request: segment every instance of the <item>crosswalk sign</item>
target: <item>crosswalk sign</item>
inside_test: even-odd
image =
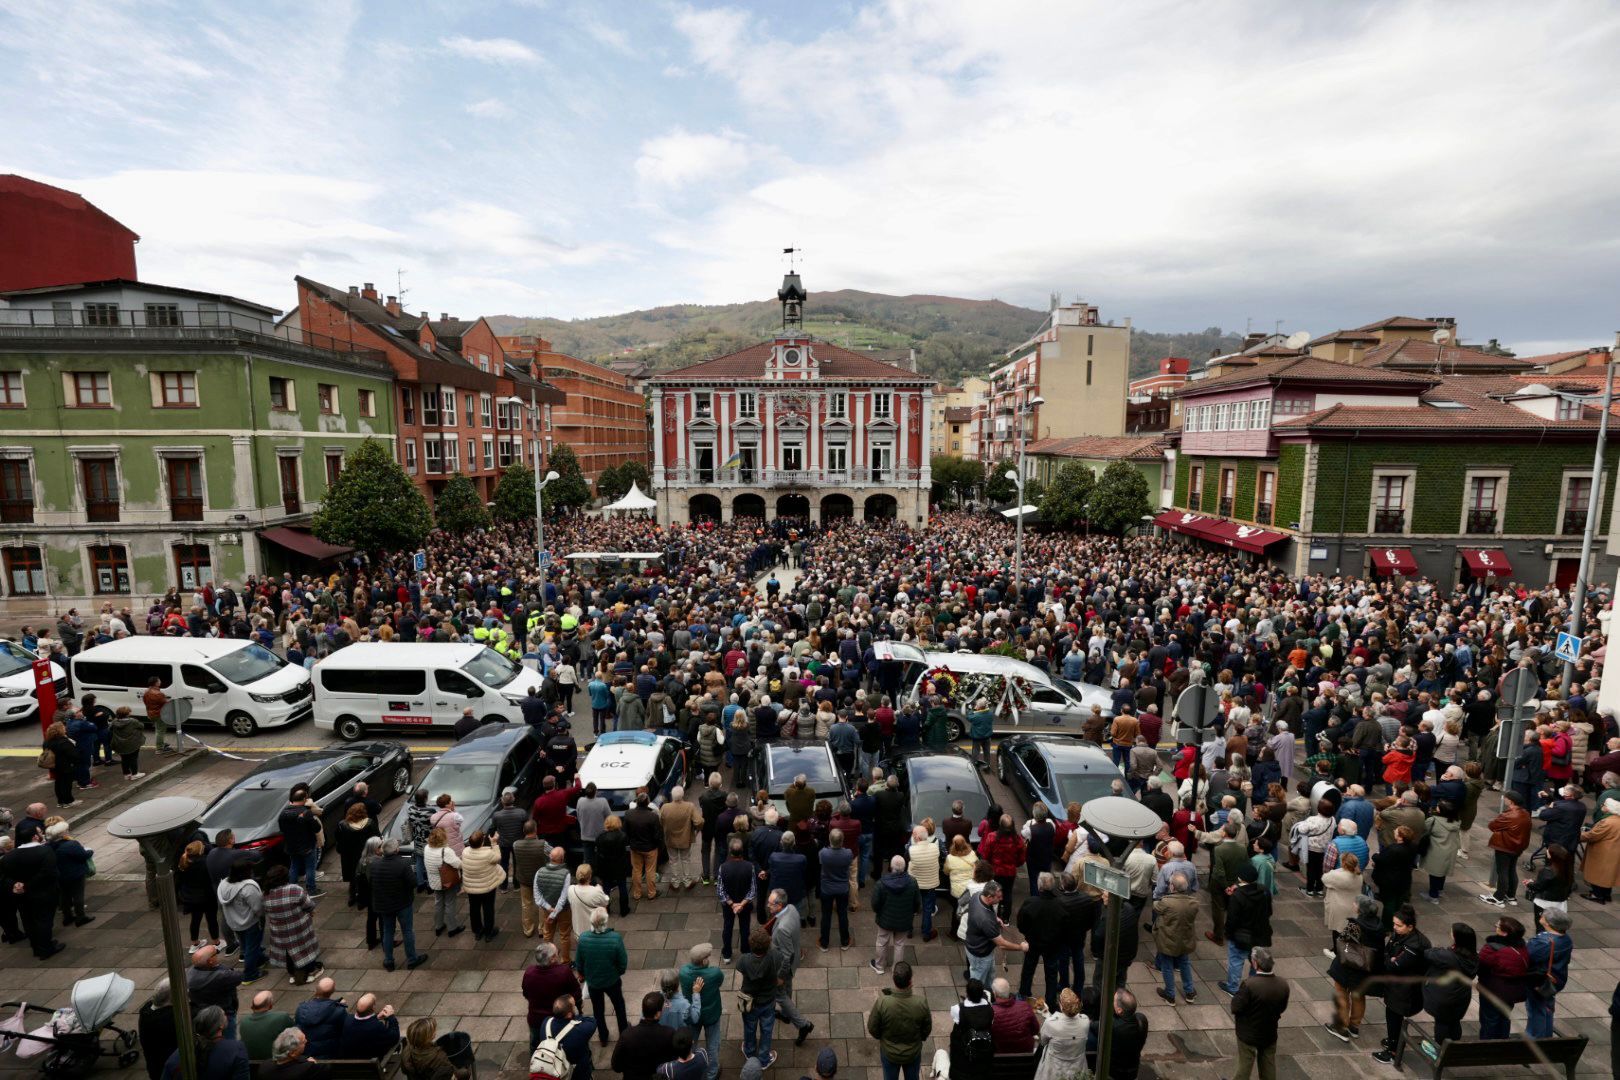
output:
[[[1554,651],[1556,656],[1565,662],[1572,663],[1576,662],[1580,653],[1581,639],[1573,633],[1559,631]]]

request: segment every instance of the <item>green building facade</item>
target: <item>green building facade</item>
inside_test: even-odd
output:
[[[0,296],[0,345],[0,609],[16,617],[55,614],[77,605],[86,616],[106,603],[139,611],[171,587],[187,592],[208,582],[241,584],[245,576],[305,565],[321,551],[303,530],[349,450],[365,437],[394,438],[392,372],[380,356],[272,323],[273,310],[224,296],[125,282],[107,282]]]

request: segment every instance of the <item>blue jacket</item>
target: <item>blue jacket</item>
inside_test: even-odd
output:
[[[854,858],[854,853],[851,849],[826,847],[819,852],[819,857],[821,870],[819,890],[821,896],[849,895],[849,870]]]
[[[1554,935],[1544,931],[1527,940],[1526,945],[1528,954],[1527,973],[1531,980],[1536,980],[1550,972],[1558,991],[1565,989],[1568,979],[1569,966],[1573,948],[1572,940],[1566,935]]]
[[[1348,819],[1356,822],[1359,836],[1365,839],[1372,835],[1376,810],[1369,800],[1351,797],[1343,800],[1336,815],[1336,821]]]
[[[572,1080],[591,1080],[593,1065],[591,1047],[591,1040],[597,1029],[596,1020],[589,1016],[577,1014],[572,1021],[567,1021],[554,1017],[548,1017],[542,1026],[542,1039],[551,1037],[561,1032],[572,1022],[575,1026],[560,1040],[561,1048],[567,1060],[573,1064]]]
[[[79,841],[71,839],[53,840],[50,845],[55,850],[59,880],[66,882],[83,881],[88,875],[88,864],[94,852],[85,848]]]
[[[333,999],[310,998],[300,1004],[294,1015],[295,1022],[305,1035],[308,1043],[306,1054],[318,1060],[340,1058],[345,1023],[349,1015],[344,1003]]]
[[[344,1013],[339,1056],[349,1059],[379,1059],[394,1049],[399,1043],[401,1037],[397,1018],[390,1016],[385,1019],[376,1015],[363,1019]]]
[[[770,854],[768,861],[768,884],[771,889],[781,888],[786,891],[789,902],[796,904],[805,897],[806,887],[807,860],[805,856],[797,852],[790,854],[779,850]]]

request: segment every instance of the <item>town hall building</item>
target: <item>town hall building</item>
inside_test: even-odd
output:
[[[810,337],[803,329],[802,314],[807,295],[797,273],[788,273],[778,294],[783,314],[781,332],[770,341],[647,379],[653,423],[653,490],[661,521],[799,518],[813,522],[897,518],[916,525],[926,524],[931,480],[926,448],[934,382],[926,377]]]

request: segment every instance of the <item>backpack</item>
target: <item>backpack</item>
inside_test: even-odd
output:
[[[978,1071],[993,1069],[995,1054],[991,1027],[993,1015],[988,1001],[978,1005],[963,1004],[959,1011],[960,1022],[959,1045],[953,1049],[953,1057],[960,1059],[953,1061],[953,1071],[962,1066],[961,1076],[983,1075]]]
[[[531,1057],[529,1068],[531,1077],[545,1077],[554,1080],[569,1080],[574,1070],[574,1064],[568,1060],[561,1045],[562,1041],[579,1023],[578,1019],[569,1021],[560,1031],[545,1036],[537,1045]],[[548,1020],[547,1027],[551,1026],[552,1021]]]

